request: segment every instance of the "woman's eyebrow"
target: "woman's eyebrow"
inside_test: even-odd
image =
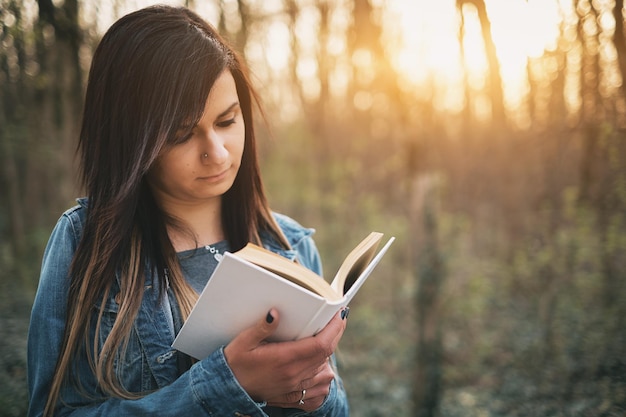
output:
[[[239,106],[239,101],[232,103],[227,109],[218,115],[218,118],[220,118],[226,115],[234,109],[235,107]]]

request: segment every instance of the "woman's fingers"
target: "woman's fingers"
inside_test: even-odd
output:
[[[337,313],[324,329],[314,336],[295,341],[274,343],[269,343],[265,340],[274,333],[278,325],[279,316],[276,310],[272,309],[265,318],[259,320],[256,325],[240,333],[224,350],[225,357],[239,383],[254,400],[261,401],[268,401],[272,399],[273,403],[294,406],[296,401],[301,408],[299,393],[306,389],[309,403],[304,409],[308,409],[309,405],[315,404],[319,406],[328,393],[334,374],[327,360],[333,354],[346,328],[347,308]]]
[[[258,320],[255,325],[241,332],[229,345],[232,349],[236,349],[244,351],[251,351],[257,348],[265,342],[277,329],[279,321],[278,313],[275,309],[271,309],[264,318]]]
[[[302,385],[297,390],[289,392],[278,397],[272,398],[267,401],[269,405],[277,407],[290,408],[299,408],[307,411],[311,411],[319,408],[330,392],[330,386],[335,375],[328,361],[314,377],[303,381]]]

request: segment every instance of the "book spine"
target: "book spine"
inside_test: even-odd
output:
[[[296,339],[299,339],[312,336],[320,332],[328,323],[339,309],[340,308],[338,305],[325,302],[307,324],[303,327],[301,332],[298,335]]]

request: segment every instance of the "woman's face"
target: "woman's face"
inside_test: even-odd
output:
[[[235,83],[230,71],[226,70],[218,77],[209,94],[202,117],[183,142],[167,148],[163,150],[148,174],[148,181],[157,200],[162,204],[175,203],[199,203],[219,199],[232,186],[241,163],[245,139],[245,128]]]

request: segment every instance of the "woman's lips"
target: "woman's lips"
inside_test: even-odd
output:
[[[217,174],[213,175],[199,177],[198,179],[202,181],[211,182],[216,182],[220,181],[226,177],[230,169],[226,169],[221,172]]]

